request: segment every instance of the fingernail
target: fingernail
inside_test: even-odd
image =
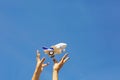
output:
[[[39,53],[39,50],[37,48],[37,53]]]

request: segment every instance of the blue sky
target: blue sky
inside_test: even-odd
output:
[[[50,66],[46,67],[41,75],[41,80],[52,80],[52,66],[53,64],[51,60],[48,56],[44,54],[41,48],[43,46],[50,46],[57,43],[61,42],[65,42],[68,44],[67,49],[69,53],[70,60],[66,63],[62,69],[59,74],[59,80],[120,80],[120,23],[120,1],[118,0],[61,0],[58,1],[54,0],[18,0],[20,1],[12,0],[1,0],[0,3],[0,56],[0,80],[30,80],[34,71],[36,62],[35,60],[36,54],[36,50],[39,49],[41,53],[41,57],[47,57],[46,62],[50,62]],[[59,60],[64,54],[55,57]]]

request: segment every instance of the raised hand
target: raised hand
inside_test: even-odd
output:
[[[40,73],[43,71],[44,67],[48,65],[49,63],[44,64],[45,58],[40,59],[40,53],[37,49],[37,53],[36,56],[37,54],[36,58],[37,62],[34,74],[33,75],[32,80],[39,80]]]
[[[65,54],[61,59],[59,62],[54,58],[53,61],[54,62],[53,69],[53,75],[52,80],[58,80],[58,73],[59,71],[66,62],[67,60],[68,62],[68,58],[69,60],[68,54]]]
[[[43,71],[43,68],[47,66],[49,63],[44,64],[45,58],[40,59],[40,53],[37,49],[37,54],[36,58],[37,62],[36,68],[38,68],[38,71]]]
[[[69,56],[68,58],[68,54],[65,54],[61,59],[59,62],[54,58],[53,61],[54,63],[53,70],[59,71],[66,62],[67,60],[68,62]]]

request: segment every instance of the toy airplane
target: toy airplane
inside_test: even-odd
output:
[[[65,52],[65,49],[67,45],[66,43],[59,43],[55,45],[54,45],[49,48],[45,47],[42,47],[44,51],[45,54],[49,54],[47,55],[50,56],[52,58],[57,54],[62,54],[60,53]]]

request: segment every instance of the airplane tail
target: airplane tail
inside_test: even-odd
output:
[[[55,50],[52,48],[42,47],[43,50]]]
[[[45,49],[49,49],[48,48],[44,47],[41,48],[45,50]]]

